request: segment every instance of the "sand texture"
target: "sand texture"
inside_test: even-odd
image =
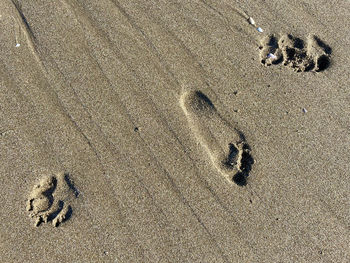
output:
[[[268,262],[350,262],[350,44],[350,1],[282,0],[263,1],[213,0],[174,1],[116,0],[0,0],[0,220],[0,262]]]

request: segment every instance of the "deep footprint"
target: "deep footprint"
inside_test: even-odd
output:
[[[313,35],[308,37],[306,44],[306,46],[303,40],[290,34],[280,36],[279,40],[273,35],[269,35],[261,40],[260,51],[260,57],[261,63],[267,66],[274,64],[278,64],[282,63],[297,72],[306,72],[310,71],[317,72],[323,71],[330,66],[330,57],[332,49],[317,37]]]
[[[243,186],[247,184],[247,180],[254,161],[251,155],[251,150],[242,133],[238,131],[222,118],[209,98],[200,91],[192,91],[190,92],[186,92],[181,96],[180,103],[183,110],[188,120],[189,125],[192,131],[208,154],[215,168],[221,172],[230,182],[234,182],[238,185]]]

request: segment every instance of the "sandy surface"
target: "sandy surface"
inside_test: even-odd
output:
[[[281,0],[267,1],[210,0],[176,1],[80,0],[34,1],[2,0],[0,4],[0,186],[0,262],[350,262],[350,200],[349,196],[350,184],[350,86],[349,53],[350,1],[294,1]],[[255,25],[247,23],[250,16],[254,19]]]

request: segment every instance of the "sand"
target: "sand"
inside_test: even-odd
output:
[[[1,0],[0,5],[0,195],[1,199],[0,262],[350,262],[350,200],[349,196],[350,144],[350,88],[349,51],[350,5],[348,1],[253,1],[223,0],[168,1],[84,0],[35,1]]]

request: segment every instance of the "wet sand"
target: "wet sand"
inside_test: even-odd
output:
[[[350,6],[349,2],[311,1],[208,1],[140,1],[92,0],[28,1],[5,0],[0,2],[0,168],[0,195],[2,200],[0,238],[0,262],[350,262],[349,231],[350,109],[349,50]],[[255,25],[248,22],[249,16],[254,19]]]

